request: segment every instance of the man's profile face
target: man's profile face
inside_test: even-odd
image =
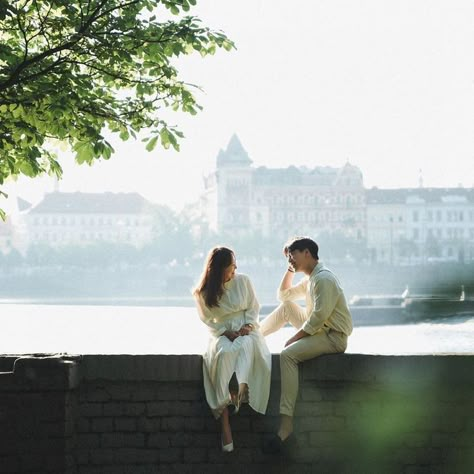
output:
[[[295,271],[299,271],[302,267],[302,265],[304,261],[304,251],[296,250],[292,250],[294,251],[289,251],[287,255],[289,264],[293,267]]]

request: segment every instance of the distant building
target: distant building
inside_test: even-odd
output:
[[[18,197],[10,197],[8,201],[7,220],[4,222],[0,220],[0,252],[4,254],[8,254],[13,251],[17,251],[24,255],[26,251],[25,230],[21,216],[21,214],[31,207],[30,203]]]
[[[55,246],[72,245],[85,245],[95,242],[127,243],[136,247],[141,247],[152,240],[152,225],[153,205],[137,193],[73,193],[53,192],[46,195],[43,200],[24,215],[29,245],[42,243]]]
[[[440,261],[454,261],[465,262],[474,260],[474,188],[430,188],[396,189],[391,190],[374,188],[367,191],[367,244],[373,261],[402,264],[435,262]]]
[[[15,230],[12,224],[8,221],[4,222],[0,220],[0,252],[3,254],[8,254],[14,249]]]
[[[406,189],[365,189],[360,169],[348,163],[339,168],[324,166],[311,168],[290,166],[282,169],[271,169],[264,167],[252,167],[252,161],[235,134],[231,139],[226,150],[218,152],[215,171],[205,178],[205,191],[201,200],[203,213],[212,229],[237,235],[272,235],[283,240],[292,234],[309,235],[317,238],[322,232],[342,234],[366,245],[370,261],[397,264],[411,264],[441,261],[456,261],[465,262],[474,260],[474,188],[423,188],[420,180],[420,188]]]
[[[205,192],[201,201],[209,223],[216,231],[243,234],[250,232],[266,236],[273,235],[286,240],[289,234],[306,234],[316,236],[322,232],[341,232],[358,240],[366,239],[365,195],[362,174],[358,168],[348,163],[339,169],[329,166],[309,168],[292,166],[280,169],[271,169],[264,167],[252,168],[252,162],[235,134],[225,151],[221,150],[217,156],[216,171],[205,179]]]

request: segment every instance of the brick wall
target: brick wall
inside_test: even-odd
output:
[[[77,389],[79,382],[79,366],[75,360],[66,356],[62,357],[34,356],[0,357],[0,473],[34,472],[39,473],[75,473],[74,449],[75,445],[75,427],[77,416]]]
[[[297,445],[283,458],[264,455],[261,450],[263,438],[274,431],[278,423],[279,374],[278,357],[274,354],[271,397],[267,416],[255,414],[246,406],[231,420],[236,448],[233,454],[222,454],[219,449],[219,423],[213,419],[204,399],[200,356],[187,355],[177,356],[162,355],[134,356],[33,357],[17,360],[13,371],[13,356],[0,359],[0,472],[89,473],[113,474],[132,473],[303,473],[309,472],[354,473],[468,473],[474,464],[473,379],[473,358],[469,356],[376,356],[346,354],[321,357],[303,364],[296,418]]]

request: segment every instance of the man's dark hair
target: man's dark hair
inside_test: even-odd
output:
[[[319,247],[315,241],[308,237],[294,237],[288,241],[285,245],[284,250],[285,255],[296,250],[302,251],[306,249],[310,252],[313,258],[317,260],[319,259],[318,253],[319,251]]]

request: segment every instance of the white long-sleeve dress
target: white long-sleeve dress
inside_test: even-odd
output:
[[[248,371],[248,380],[240,381],[248,384],[249,404],[257,412],[264,414],[266,410],[269,396],[271,371],[271,355],[264,338],[260,331],[258,317],[260,306],[256,298],[254,290],[249,278],[243,274],[236,274],[233,279],[224,285],[225,290],[217,307],[207,308],[204,299],[201,295],[195,295],[197,307],[200,318],[208,327],[210,331],[210,337],[206,353],[203,356],[203,366],[204,384],[207,401],[215,417],[218,418],[230,401],[229,383],[232,376],[235,371],[238,379],[239,369],[245,366],[244,372]],[[233,342],[223,335],[226,330],[237,331],[246,323],[250,323],[255,327],[249,335],[236,337]]]

